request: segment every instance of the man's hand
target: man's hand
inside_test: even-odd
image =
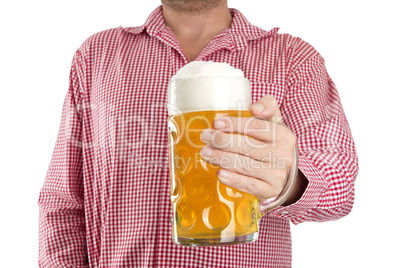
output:
[[[296,143],[296,138],[290,129],[283,125],[281,119],[281,115],[277,101],[271,95],[266,95],[251,106],[250,112],[254,117],[223,117],[215,119],[213,125],[214,129],[206,129],[201,134],[201,140],[207,145],[201,149],[201,155],[204,160],[212,164],[215,164],[223,168],[218,171],[218,177],[220,181],[226,185],[251,194],[262,200],[278,196],[285,182],[288,171],[293,164],[293,154]]]

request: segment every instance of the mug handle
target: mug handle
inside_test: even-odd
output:
[[[294,148],[293,163],[292,167],[288,170],[286,179],[283,187],[280,192],[278,196],[265,200],[260,202],[259,207],[259,219],[261,219],[263,215],[270,211],[271,211],[276,208],[283,204],[289,197],[292,191],[296,181],[296,177],[298,172],[298,152],[297,143]]]

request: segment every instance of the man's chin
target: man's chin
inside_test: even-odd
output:
[[[224,2],[223,0],[162,0],[161,2],[168,7],[173,10],[178,12],[187,13],[197,14],[198,13],[203,13],[215,8]]]

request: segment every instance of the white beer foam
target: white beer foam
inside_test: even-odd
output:
[[[244,74],[242,70],[236,69],[230,65],[225,63],[216,62],[210,61],[207,62],[203,61],[193,61],[181,68],[171,79],[171,81],[181,79],[197,77],[237,77],[244,78]]]
[[[169,115],[198,111],[215,110],[248,110],[251,105],[251,93],[249,81],[244,76],[243,72],[225,63],[195,61],[186,65],[177,72],[172,78],[169,84],[168,95],[168,111]]]

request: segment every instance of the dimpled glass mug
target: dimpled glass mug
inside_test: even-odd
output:
[[[214,118],[225,116],[250,117],[249,109],[251,102],[251,93],[249,81],[243,76],[243,72],[224,63],[206,62],[199,61],[187,64],[174,76],[169,84],[168,97],[168,113],[169,157],[171,196],[173,215],[172,238],[174,243],[185,246],[207,246],[230,245],[255,241],[258,237],[258,222],[262,215],[283,203],[294,185],[295,167],[288,172],[288,177],[280,195],[275,198],[262,202],[253,196],[222,184],[217,177],[218,166],[205,162],[200,155],[200,150],[205,145],[200,139],[201,132],[205,129],[212,129]],[[295,151],[295,161],[297,167],[297,152]]]

